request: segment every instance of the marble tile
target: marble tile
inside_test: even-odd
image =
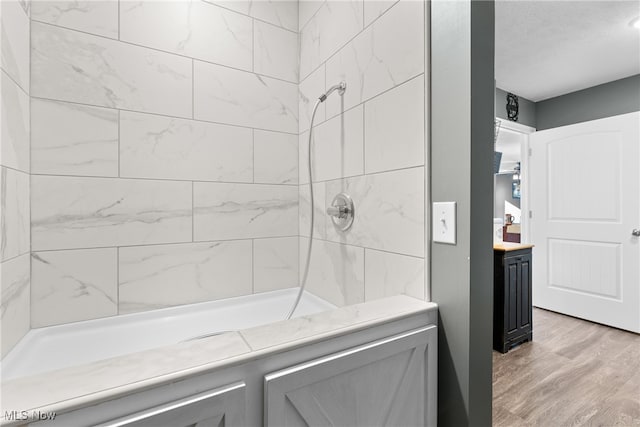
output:
[[[298,286],[299,281],[298,272],[298,237],[286,237],[282,238],[256,239],[253,242],[254,247],[253,251],[254,261],[253,265],[254,271],[254,293],[270,291]]]
[[[23,9],[27,15],[28,16],[30,16],[30,12],[32,0],[18,0],[18,1]]]
[[[200,0],[166,1],[145,0],[137,2],[123,1],[120,6],[120,39],[126,41],[236,68],[252,70],[252,49],[253,37],[252,22],[250,18]]]
[[[3,404],[8,408],[25,408],[32,409],[46,407],[59,413],[70,409],[95,404],[95,399],[108,399],[117,396],[164,384],[170,381],[210,370],[225,364],[227,359],[248,353],[250,349],[238,332],[231,332],[207,338],[180,343],[163,347],[54,371],[43,374],[16,379],[2,384]]]
[[[99,178],[86,178],[51,176],[32,176],[32,250],[66,249],[181,242],[192,241],[192,183],[184,182]]]
[[[250,240],[238,241],[195,243],[119,248],[119,313],[123,314],[244,295],[252,294],[252,244]]]
[[[314,200],[314,237],[322,239],[326,239],[326,228],[328,222],[326,212],[326,182],[318,182],[313,184]],[[308,237],[310,233],[310,215],[311,211],[310,200],[310,191],[308,183],[300,186],[299,203],[299,235]]]
[[[289,0],[203,0],[206,2],[220,6],[284,28],[297,32],[298,28],[298,2]]]
[[[296,186],[249,184],[205,183],[198,182],[194,184],[194,237],[195,241],[271,237],[294,236],[298,231],[298,190]]]
[[[297,85],[241,71],[198,61],[194,62],[194,82],[195,88],[194,111],[196,119],[291,133],[298,133],[297,114]]]
[[[84,0],[64,1],[42,0],[31,0],[31,16],[34,20],[48,23],[67,28],[81,31],[114,39],[118,39],[118,0]],[[123,0],[122,4],[127,4]]]
[[[363,0],[344,0],[342,1],[326,1],[309,21],[302,30],[300,36],[300,74],[301,80],[307,76],[339,49],[363,29]]]
[[[258,183],[281,184],[298,184],[298,136],[296,135],[257,130],[254,130],[254,182]]]
[[[31,102],[32,137],[31,142],[32,172],[38,174],[97,176],[118,177],[118,111],[116,110],[70,103],[44,100],[34,98]]]
[[[299,30],[302,30],[303,28],[321,7],[325,0],[299,0],[298,4],[299,10]]]
[[[1,124],[1,135],[2,141],[0,155],[0,164],[12,168],[26,172],[30,172],[30,151],[29,147],[30,135],[30,127],[29,96],[12,80],[4,72],[0,72]]]
[[[425,109],[424,74],[413,79],[365,103],[365,173],[371,173],[424,165],[425,161]]]
[[[35,328],[118,315],[117,306],[117,248],[106,248],[104,249],[91,249],[37,252],[32,253],[32,268],[31,325]]]
[[[24,173],[2,167],[0,173],[0,262],[26,253],[30,250],[30,226],[29,222],[30,214],[30,200],[29,175]]]
[[[259,21],[255,21],[254,26],[254,49],[253,54],[254,72],[272,77],[289,81],[294,83],[298,83],[298,34],[294,32],[266,23]]]
[[[0,17],[2,34],[0,38],[1,62],[2,69],[26,92],[29,93],[30,69],[30,20],[21,3],[15,0],[3,0],[0,4]]]
[[[364,270],[364,249],[358,247],[314,239],[306,289],[311,293],[339,307],[363,302],[365,295]],[[308,238],[300,237],[300,276],[304,275],[304,270],[308,245]]]
[[[424,52],[425,30],[423,4],[421,1],[401,0],[335,55],[327,61],[327,82],[339,81],[343,80],[347,82],[347,90],[344,96],[344,107],[348,109],[412,78],[424,72]],[[327,101],[327,115],[330,117],[343,111],[340,98],[334,97]]]
[[[403,295],[391,297],[369,302],[351,305],[324,312],[246,329],[240,332],[252,349],[256,351],[272,348],[282,348],[292,344],[301,345],[312,341],[316,342],[327,337],[359,330],[382,322],[389,323],[394,319],[406,317],[413,314],[425,314],[427,324],[437,324],[437,304],[422,301]]]
[[[364,140],[363,107],[359,106],[341,115],[333,118],[314,128],[313,132],[312,145],[313,154],[312,158],[313,176],[314,182],[335,179],[363,174],[364,168],[363,161]],[[301,134],[300,139],[300,183],[308,183],[308,131]]]
[[[399,0],[364,0],[364,25],[366,26],[375,20],[383,14]]]
[[[131,45],[100,37],[39,23],[33,21],[31,34],[32,54],[31,79],[33,96],[58,100],[78,102],[100,106],[186,117],[192,117],[192,59]]]
[[[249,0],[249,14],[253,17],[287,29],[296,32],[298,31],[298,2],[287,0]]]
[[[345,232],[340,232],[332,225],[327,225],[327,235],[329,240],[408,255],[424,257],[425,227],[424,188],[424,167],[418,167],[396,171],[374,174],[327,182],[327,201],[339,192],[345,192],[351,196],[355,203],[356,216],[352,227]]]
[[[365,249],[365,300],[369,301],[385,297],[403,294],[423,300],[425,299],[425,262],[423,258],[412,257],[369,249]]]
[[[28,253],[7,261],[0,263],[0,315],[1,323],[0,358],[3,358],[19,341],[30,330],[30,256]]]
[[[251,182],[253,178],[253,138],[251,129],[215,124],[198,121],[122,111],[120,115],[120,174],[124,177],[237,182]]]
[[[311,118],[315,104],[319,97],[326,91],[325,84],[325,66],[322,65],[304,80],[300,84],[298,89],[299,95],[299,133],[309,129]],[[318,107],[314,120],[314,127],[325,121],[326,115],[326,103],[321,103]]]

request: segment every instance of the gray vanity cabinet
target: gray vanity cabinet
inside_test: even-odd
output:
[[[435,393],[436,377],[436,326],[429,326],[333,354],[278,371],[265,376],[265,425],[290,427],[319,425],[330,426],[401,426],[436,425]]]

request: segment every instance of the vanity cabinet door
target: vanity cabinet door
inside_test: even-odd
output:
[[[381,426],[386,425],[399,426],[436,425],[437,347],[437,327],[432,325],[327,356],[270,374],[265,377],[265,426]]]
[[[97,427],[194,427],[212,427],[245,426],[245,391],[246,387],[244,381],[224,387],[197,394],[180,400],[155,407],[102,424]]]

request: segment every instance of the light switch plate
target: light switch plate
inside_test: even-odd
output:
[[[432,223],[433,241],[436,242],[456,245],[456,202],[434,202],[432,212]]]

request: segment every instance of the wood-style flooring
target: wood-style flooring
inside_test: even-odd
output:
[[[640,335],[635,334],[548,311],[534,308],[533,317],[533,341],[512,349],[504,355],[493,351],[493,426],[640,426]]]

